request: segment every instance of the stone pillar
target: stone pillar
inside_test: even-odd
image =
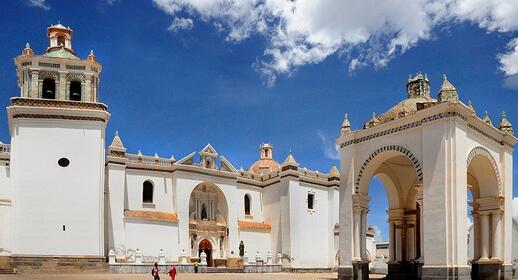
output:
[[[31,98],[38,98],[39,96],[39,88],[38,90],[39,82],[39,70],[31,70],[31,83],[30,87],[29,94],[28,96]]]
[[[480,227],[479,216],[476,210],[473,210],[472,214],[473,220],[473,236],[471,237],[473,244],[473,260],[478,260],[480,257]]]
[[[282,255],[279,251],[277,254],[277,263],[275,264],[279,265],[282,265]]]
[[[361,260],[360,245],[360,231],[361,219],[360,214],[361,216],[361,211],[358,207],[353,209],[354,214],[353,219],[353,223],[354,233],[353,231],[354,237],[353,239],[354,243],[354,254],[353,261],[357,261]]]
[[[398,262],[403,260],[402,258],[403,254],[402,234],[402,230],[400,221],[398,221],[395,226],[396,230],[395,231],[395,241],[396,239],[395,246],[395,253],[396,257],[395,260],[398,261]]]
[[[407,252],[407,260],[412,260],[416,258],[415,253],[415,221],[411,221],[413,222],[410,227],[406,228],[406,234]]]
[[[480,230],[481,236],[481,255],[480,260],[488,260],[489,246],[489,216],[487,212],[481,212],[480,214],[481,232]]]
[[[389,262],[392,262],[396,260],[395,249],[395,226],[394,222],[389,220]]]
[[[84,92],[82,92],[82,101],[92,102],[94,101],[91,95],[92,91],[91,86],[92,88],[92,77],[94,77],[90,74],[85,74],[85,81],[84,88]]]
[[[416,243],[416,247],[418,245],[418,251],[415,252],[418,253],[419,257],[417,260],[422,263],[423,261],[424,263],[424,246],[423,242],[424,238],[423,233],[423,205],[424,207],[423,198],[423,189],[422,184],[420,184],[415,187],[417,191],[416,194],[416,201],[419,207],[419,217],[416,230],[419,229],[419,240],[417,245],[417,241]],[[416,237],[417,239],[417,234]]]
[[[492,237],[492,248],[491,259],[496,260],[500,260],[501,258],[500,249],[501,237],[500,219],[501,214],[498,210],[491,213],[491,225],[492,231],[491,229]]]
[[[63,71],[59,71],[59,81],[55,81],[60,83],[57,85],[56,86],[57,91],[55,97],[59,100],[67,100],[67,87],[68,89],[69,85],[67,85],[66,75],[67,73]]]
[[[158,264],[163,265],[165,265],[165,259],[166,261],[165,254],[165,253],[163,249],[160,249],[159,254],[159,259]]]
[[[365,209],[364,208],[361,212],[361,232],[360,241],[361,239],[360,246],[360,251],[361,257],[363,261],[369,261],[368,258],[366,251],[366,235],[367,225],[366,218],[368,211]]]
[[[186,253],[184,249],[182,249],[181,258],[181,264],[187,264],[187,257]]]

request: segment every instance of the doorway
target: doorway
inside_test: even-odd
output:
[[[212,245],[210,241],[206,239],[203,239],[199,244],[199,256],[201,260],[201,253],[204,251],[207,257],[207,266],[210,267],[214,266],[212,256]]]

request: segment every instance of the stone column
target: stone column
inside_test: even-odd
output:
[[[481,232],[480,230],[481,236],[481,255],[480,260],[488,260],[489,246],[489,216],[487,212],[481,212],[480,214]]]
[[[56,89],[58,89],[58,92],[56,92],[56,99],[61,100],[67,100],[67,93],[66,95],[68,84],[67,86],[66,75],[67,73],[63,71],[59,71],[59,86],[57,85]]]
[[[400,221],[396,222],[395,241],[396,239],[395,246],[396,256],[395,260],[398,261],[402,261],[403,246],[402,241],[402,228],[399,226],[401,226]]]
[[[417,185],[416,188],[417,191],[416,196],[416,200],[419,207],[419,222],[417,225],[419,228],[419,252],[416,251],[419,255],[418,261],[423,263],[424,259],[424,248],[423,244],[424,239],[423,232],[424,232],[423,227],[423,205],[424,207],[423,198],[423,190],[422,185]],[[416,245],[417,247],[417,242]]]
[[[354,254],[353,261],[357,261],[361,260],[360,247],[360,241],[361,243],[360,236],[360,232],[361,216],[360,218],[361,211],[359,208],[355,207],[353,210],[354,214],[353,218],[354,238]]]
[[[396,260],[395,251],[395,227],[394,222],[389,220],[389,261],[392,262]]]
[[[38,90],[39,82],[39,70],[31,70],[31,80],[30,91],[28,96],[31,98],[38,98],[39,88]]]
[[[410,227],[406,228],[406,233],[407,253],[407,260],[411,260],[415,259],[415,225],[415,221],[412,221]]]
[[[480,227],[479,216],[476,210],[473,210],[472,214],[473,220],[473,236],[471,237],[473,244],[473,260],[478,260],[480,257]]]
[[[501,232],[500,225],[500,211],[495,211],[491,213],[491,217],[492,247],[491,259],[496,260],[497,260],[501,259],[500,248],[501,239],[500,236],[501,235],[500,230]]]
[[[366,235],[367,225],[366,218],[368,211],[369,210],[363,209],[361,212],[361,237],[360,235],[361,241],[361,245],[360,249],[362,260],[367,261],[369,261],[366,252]]]
[[[90,74],[85,74],[84,92],[82,92],[82,100],[84,101],[91,102],[93,101],[92,98],[91,94],[92,90],[91,91],[92,83],[92,75]]]

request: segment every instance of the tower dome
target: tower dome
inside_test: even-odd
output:
[[[263,174],[275,171],[279,171],[280,169],[280,164],[274,160],[273,159],[273,146],[270,144],[265,143],[267,144],[262,144],[260,147],[260,159],[255,162],[250,168],[251,171],[255,173]]]

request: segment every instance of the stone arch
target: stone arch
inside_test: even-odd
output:
[[[502,184],[500,174],[500,172],[496,161],[489,151],[485,148],[481,146],[476,146],[469,152],[466,161],[466,168],[470,168],[469,167],[475,157],[480,156],[481,156],[487,159],[491,165],[495,175],[497,183],[498,190],[498,194],[502,196]]]
[[[86,82],[85,81],[85,76],[83,74],[73,73],[69,73],[71,74],[67,74],[66,79],[67,82],[76,81],[80,81],[82,83]]]
[[[50,71],[46,71],[44,70],[39,72],[38,77],[39,80],[42,80],[46,78],[51,78],[55,80],[57,84],[59,81],[59,76],[58,72]]]
[[[362,177],[370,163],[378,156],[383,153],[390,152],[396,152],[408,158],[414,166],[419,184],[423,184],[423,176],[422,165],[414,154],[408,149],[402,146],[396,145],[390,145],[379,148],[372,153],[370,155],[364,162],[361,166],[355,181],[355,191],[358,193]]]

